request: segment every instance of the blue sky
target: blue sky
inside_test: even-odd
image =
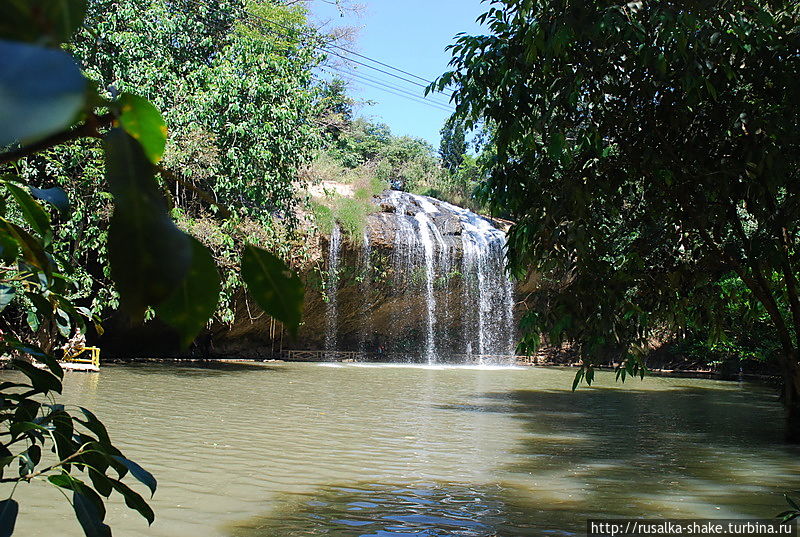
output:
[[[342,25],[362,27],[352,48],[357,52],[431,81],[446,70],[450,55],[444,50],[458,32],[482,33],[475,19],[489,7],[477,0],[360,0],[365,9],[359,17],[349,16],[341,17],[329,0],[313,0],[310,5],[312,18],[318,22],[331,21],[326,29]],[[351,82],[351,95],[358,99],[374,101],[375,105],[362,107],[358,113],[388,124],[394,134],[424,138],[438,148],[440,130],[449,113],[370,86],[379,85],[362,79],[367,77],[421,96],[424,89],[362,66],[345,63],[337,66],[362,78]],[[437,95],[433,99],[446,102],[448,97]],[[404,78],[423,83],[406,75],[396,73]],[[354,58],[368,64],[362,58]]]

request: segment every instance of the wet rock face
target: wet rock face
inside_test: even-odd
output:
[[[514,287],[506,276],[503,263],[505,234],[488,220],[467,210],[432,198],[395,191],[386,191],[376,198],[376,212],[368,216],[363,237],[348,237],[337,231],[330,237],[322,237],[322,250],[326,253],[323,266],[304,275],[307,290],[303,325],[296,340],[274,341],[281,336],[267,318],[254,319],[252,305],[242,304],[234,326],[218,330],[213,339],[215,353],[266,356],[279,348],[343,350],[374,352],[380,345],[388,352],[402,352],[419,361],[446,360],[451,354],[494,355],[510,354],[516,343]]]
[[[342,240],[339,244],[328,239],[325,246],[328,253],[324,276],[327,284],[325,291],[309,293],[299,345],[330,350],[374,350],[379,344],[390,351],[408,352],[429,360],[445,359],[447,354],[509,354],[515,345],[514,320],[514,290],[503,269],[505,235],[487,220],[462,208],[432,198],[387,190],[375,201],[380,210],[368,217],[364,236]]]

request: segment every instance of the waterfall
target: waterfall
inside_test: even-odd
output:
[[[372,284],[372,251],[369,232],[369,229],[365,227],[363,235],[363,243],[360,264],[362,279],[360,283],[360,291],[363,298],[363,302],[361,312],[361,317],[362,321],[359,327],[359,335],[358,350],[362,355],[362,359],[366,355],[367,349],[367,341],[371,324],[367,321],[371,304]]]
[[[425,357],[430,365],[436,362],[435,340],[436,310],[436,299],[434,293],[435,263],[434,260],[434,245],[431,232],[432,224],[428,218],[426,212],[418,212],[415,217],[419,224],[419,231],[420,241],[423,245],[424,253],[426,280],[427,332],[425,346]]]
[[[329,352],[337,350],[338,334],[338,296],[339,270],[341,247],[341,231],[338,225],[335,223],[331,234],[328,253],[328,266],[326,286],[326,292],[328,296],[325,338],[325,351]]]
[[[514,314],[516,303],[514,293],[514,285],[510,277],[506,275],[503,288],[505,311],[505,323],[508,328],[506,338],[506,353],[513,356],[517,355],[516,326],[516,322]]]
[[[341,231],[335,228],[329,244],[327,285],[330,298],[328,303],[325,339],[325,350],[337,350],[337,344],[351,342],[352,347],[368,356],[368,343],[377,337],[377,344],[393,352],[406,354],[410,360],[432,363],[457,356],[482,363],[502,363],[515,353],[516,342],[514,285],[505,269],[506,235],[487,219],[466,209],[428,197],[397,191],[388,191],[378,197],[383,213],[370,219],[371,227],[364,232],[363,245],[358,253],[358,301],[346,309],[356,316],[354,338],[336,337],[344,323],[338,317],[336,289],[340,285],[338,271],[340,261]],[[381,302],[372,304],[373,293],[378,293]],[[376,262],[381,264],[373,266],[372,253],[377,253]]]

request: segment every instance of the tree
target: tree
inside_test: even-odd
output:
[[[321,141],[317,117],[316,89],[310,69],[321,59],[306,34],[305,13],[301,7],[286,8],[270,1],[233,0],[209,4],[209,9],[198,9],[196,1],[130,0],[92,0],[87,3],[87,18],[67,45],[87,77],[101,88],[100,93],[109,98],[113,92],[147,97],[160,111],[169,127],[164,155],[159,163],[158,180],[164,183],[168,206],[179,227],[196,235],[211,251],[216,261],[228,266],[237,259],[245,240],[278,253],[285,259],[301,257],[302,252],[290,248],[298,231],[298,168],[305,164]],[[73,210],[56,229],[55,252],[71,260],[81,295],[92,298],[92,310],[107,319],[120,304],[107,268],[105,242],[112,206],[108,186],[105,181],[101,139],[86,138],[63,144],[13,163],[16,173],[34,187],[60,186],[71,199]],[[214,320],[229,323],[234,320],[234,301],[244,285],[237,271],[226,275]]]
[[[103,186],[109,189],[113,209],[107,234],[108,270],[120,296],[121,306],[134,321],[141,321],[149,309],[178,332],[185,346],[200,331],[216,308],[219,297],[220,277],[210,253],[200,242],[177,228],[170,218],[156,173],[165,174],[162,165],[168,130],[159,110],[144,98],[130,93],[105,95],[81,71],[73,57],[61,48],[83,23],[88,9],[87,1],[14,0],[0,7],[0,140],[2,172],[0,218],[0,312],[15,307],[27,312],[27,318],[54,324],[63,337],[83,328],[86,320],[99,321],[94,311],[73,304],[74,283],[70,259],[57,253],[52,217],[36,198],[54,206],[60,219],[69,214],[69,197],[60,187],[39,188],[29,185],[20,171],[20,163],[29,157],[72,142],[102,139],[91,158],[104,162]],[[103,498],[115,491],[123,496],[127,505],[152,522],[154,514],[143,498],[120,480],[129,473],[155,493],[156,479],[114,447],[102,422],[88,408],[69,408],[55,402],[54,394],[61,393],[63,372],[54,354],[8,332],[1,333],[0,349],[23,380],[0,383],[0,483],[13,483],[9,497],[0,503],[0,534],[12,534],[19,507],[13,496],[18,484],[41,480],[72,493],[72,506],[86,536],[109,536]],[[303,291],[301,282],[276,255],[249,244],[241,251],[241,275],[257,304],[292,330],[299,325]],[[5,474],[14,463],[18,465],[16,475]],[[78,478],[79,473],[88,477],[89,483]],[[115,43],[121,52],[127,43]]]
[[[800,442],[800,300],[796,275],[800,266],[797,234],[800,230],[800,67],[800,6],[796,2],[759,0],[613,3],[603,1],[573,2],[566,0],[496,0],[479,20],[489,26],[489,36],[462,36],[451,48],[453,70],[441,76],[434,87],[454,85],[457,113],[469,126],[482,119],[490,126],[497,153],[488,165],[489,177],[481,192],[494,207],[507,209],[516,222],[509,234],[508,262],[516,274],[541,270],[551,282],[536,295],[537,307],[522,321],[527,333],[522,348],[534,348],[542,332],[555,342],[571,340],[581,349],[585,361],[575,380],[593,380],[593,365],[614,356],[623,361],[619,376],[642,370],[637,353],[658,330],[698,326],[713,329],[733,296],[722,283],[737,277],[746,291],[734,295],[768,318],[780,350],[776,358],[783,372],[787,439]]]
[[[320,110],[318,122],[329,137],[333,142],[338,142],[342,135],[348,131],[353,120],[353,99],[347,96],[346,92],[347,88],[346,83],[343,79],[335,77],[331,80],[323,83],[319,103]]]
[[[452,173],[459,169],[464,160],[467,148],[465,136],[465,130],[463,124],[454,117],[449,117],[440,132],[441,137],[439,153],[442,160],[443,167]]]

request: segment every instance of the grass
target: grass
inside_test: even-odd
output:
[[[340,183],[352,185],[354,193],[352,197],[345,197],[335,194],[330,194],[323,198],[319,198],[311,202],[311,209],[318,228],[321,233],[327,235],[331,235],[335,223],[339,224],[343,232],[353,241],[360,240],[365,229],[367,216],[378,209],[373,202],[373,197],[388,188],[388,184],[383,180],[375,176],[374,169],[369,166],[362,166],[352,169],[345,168],[338,165],[329,158],[321,158],[312,166],[314,175],[320,180],[336,181]]]

